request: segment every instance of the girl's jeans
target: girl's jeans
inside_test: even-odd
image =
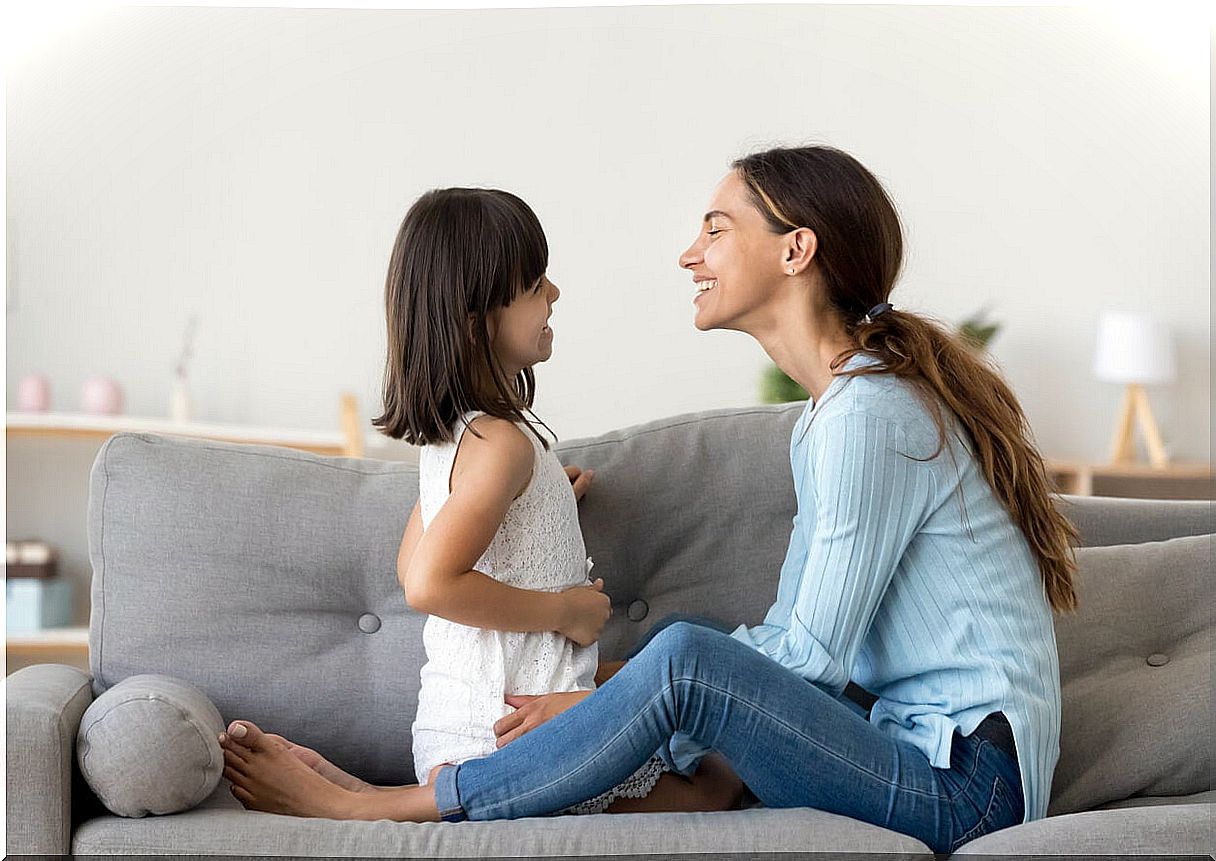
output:
[[[682,620],[659,630],[641,652],[592,696],[487,758],[470,760],[440,772],[434,784],[436,803],[444,820],[519,818],[551,814],[606,791],[629,777],[679,730],[723,755],[752,793],[767,807],[812,807],[875,824],[919,839],[935,853],[946,853],[988,832],[1022,822],[1022,790],[1017,761],[984,738],[954,736],[950,769],[934,769],[920,750],[871,726],[859,705],[832,696],[725,633]]]

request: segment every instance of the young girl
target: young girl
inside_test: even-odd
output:
[[[387,435],[419,446],[419,500],[408,522],[398,555],[398,576],[410,607],[429,614],[423,633],[427,662],[423,667],[412,749],[418,783],[426,785],[438,768],[489,755],[521,730],[509,717],[529,697],[595,690],[597,640],[611,610],[600,579],[592,583],[576,506],[593,474],[562,465],[524,411],[531,412],[534,388],[532,366],[551,357],[554,334],[547,323],[560,291],[547,277],[548,244],[535,214],[520,198],[500,190],[453,188],[426,192],[407,212],[393,248],[386,288],[388,355],[384,383],[384,414],[372,421]],[[568,808],[569,812],[715,809],[731,805],[737,793],[726,796],[713,764],[692,780],[664,774],[661,760],[652,756],[627,779],[605,792]],[[371,789],[306,749],[295,747],[295,755],[329,780],[349,788]]]

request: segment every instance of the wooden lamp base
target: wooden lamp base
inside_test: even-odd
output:
[[[1168,460],[1158,426],[1153,416],[1144,387],[1138,384],[1128,384],[1126,390],[1111,449],[1111,463],[1124,464],[1134,463],[1137,459],[1134,444],[1135,425],[1139,425],[1145,439],[1151,465],[1156,468],[1168,467]]]

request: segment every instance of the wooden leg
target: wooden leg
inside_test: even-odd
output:
[[[345,442],[344,449],[344,456],[359,458],[364,457],[364,438],[358,414],[358,403],[356,395],[352,393],[344,393],[341,397],[341,422]]]
[[[1134,430],[1136,395],[1135,391],[1139,386],[1130,383],[1126,388],[1114,437],[1112,443],[1110,460],[1115,463],[1131,462],[1135,460],[1134,438]]]
[[[1159,428],[1152,413],[1146,393],[1142,386],[1135,386],[1136,412],[1139,426],[1145,438],[1151,465],[1156,468],[1165,468],[1168,464],[1168,460]]]

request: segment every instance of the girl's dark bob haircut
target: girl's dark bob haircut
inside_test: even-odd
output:
[[[536,215],[522,199],[503,190],[474,188],[450,188],[427,191],[410,208],[402,222],[393,247],[385,287],[387,354],[383,384],[383,414],[372,419],[372,424],[388,437],[419,446],[454,441],[456,421],[471,409],[528,426],[547,449],[549,444],[523,414],[533,404],[535,381],[531,368],[525,368],[509,381],[492,351],[487,325],[489,312],[508,305],[525,290],[538,289],[548,266],[548,243]]]

